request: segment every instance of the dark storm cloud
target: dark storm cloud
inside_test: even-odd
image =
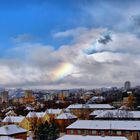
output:
[[[98,42],[105,45],[109,42],[113,40],[112,39],[110,35],[108,34],[106,35],[105,35],[98,40]]]

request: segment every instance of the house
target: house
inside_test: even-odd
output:
[[[64,111],[61,109],[47,109],[46,112],[49,116],[52,121],[54,119],[59,115]]]
[[[85,135],[87,136],[79,135],[65,135],[61,137],[56,140],[129,140],[125,137],[121,137],[120,135],[119,137],[113,136],[93,136]]]
[[[78,118],[83,119],[89,119],[89,114],[95,110],[101,110],[102,109],[103,110],[114,109],[114,107],[108,104],[73,104],[67,107],[67,109],[69,109],[71,113],[77,116]]]
[[[6,136],[19,139],[26,140],[27,136],[27,130],[24,129],[14,124],[10,124],[12,125],[7,125],[0,127],[0,136]]]
[[[26,117],[30,124],[30,129],[28,130],[34,130],[35,127],[40,124],[46,122],[44,121],[48,121],[49,123],[50,118],[48,114],[45,112],[29,112]]]
[[[30,125],[29,127],[29,121],[23,116],[6,116],[2,121],[1,123],[2,125],[15,124],[27,130],[29,130]]]
[[[37,120],[37,124],[43,123],[47,121],[49,122],[50,118],[48,114],[45,112],[36,112],[36,115],[38,119]]]
[[[37,118],[38,120],[36,113],[37,112],[29,112],[26,116],[27,120],[31,123],[30,124],[29,130],[32,131],[34,130],[37,125]]]
[[[66,133],[69,135],[97,135],[102,136],[100,135],[107,136],[124,136],[129,138],[129,140],[135,140],[136,137],[139,137],[140,139],[140,121],[129,121],[123,120],[119,121],[113,120],[78,120],[66,128]]]
[[[55,118],[55,121],[59,128],[61,132],[64,132],[66,127],[68,126],[77,120],[77,116],[74,115],[70,113],[63,113],[59,115]]]
[[[134,111],[120,110],[105,110],[105,111],[101,113],[94,117],[96,118],[93,119],[99,119],[106,120],[104,119],[109,120],[140,120],[140,111]],[[90,116],[94,115],[94,112],[90,114]]]

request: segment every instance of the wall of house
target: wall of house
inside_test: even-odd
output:
[[[17,134],[11,135],[11,137],[19,139],[26,140],[27,138],[27,133],[21,133]]]
[[[25,117],[23,120],[19,125],[21,127],[29,131],[30,129],[30,124],[29,119],[28,121]]]
[[[140,138],[140,131],[134,131],[122,130],[124,131],[120,130],[95,130],[81,129],[67,129],[66,133],[69,135],[97,135],[102,136],[100,135],[107,136],[124,136],[128,138],[130,140],[137,140],[137,136],[138,137]]]

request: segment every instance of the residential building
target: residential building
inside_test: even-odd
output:
[[[90,118],[94,119],[109,120],[140,120],[140,111],[134,111],[120,110],[104,110],[103,112],[99,112],[99,113],[95,115],[95,113],[93,112],[89,115],[91,116]]]
[[[1,101],[3,104],[3,102],[7,103],[8,101],[8,91],[4,91],[6,90],[0,92]]]
[[[60,131],[63,132],[65,131],[65,128],[77,120],[77,116],[74,115],[70,113],[63,113],[59,115],[55,118],[55,121],[58,126]]]
[[[52,121],[54,119],[59,115],[64,111],[61,109],[47,109],[46,112],[49,116]]]
[[[69,108],[66,109],[69,109],[71,113],[77,116],[78,118],[83,119],[88,119],[89,118],[89,114],[95,110],[102,110],[100,109],[105,110],[110,109],[114,109],[114,107],[108,104],[73,104],[67,107]]]
[[[124,84],[124,86],[125,90],[129,90],[131,87],[131,82],[130,81],[126,81]]]
[[[46,122],[44,121],[48,121],[49,123],[50,119],[49,115],[45,112],[29,112],[26,117],[29,122],[30,126],[29,130],[34,130],[36,126],[40,124]]]
[[[27,130],[24,129],[14,124],[10,124],[12,125],[7,125],[0,127],[0,136],[7,136],[19,139],[26,140],[27,136]]]
[[[29,131],[30,129],[30,123],[27,118],[26,118],[23,116],[6,116],[2,121],[1,123],[2,125],[15,124]]]
[[[136,140],[137,136],[138,137],[140,138],[140,121],[128,121],[124,120],[119,121],[105,120],[78,120],[66,128],[67,132],[65,132],[69,135],[88,135],[111,136],[124,136],[128,138],[130,140]]]

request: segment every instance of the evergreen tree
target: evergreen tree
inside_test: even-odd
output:
[[[39,140],[56,140],[58,138],[59,132],[57,125],[53,122],[50,123],[50,124],[47,122],[43,123],[45,124],[41,124],[37,127],[36,134],[36,139]]]
[[[52,123],[51,121],[50,128],[50,134],[49,135],[51,140],[56,140],[57,139],[59,134],[59,130],[57,126],[54,121]]]

